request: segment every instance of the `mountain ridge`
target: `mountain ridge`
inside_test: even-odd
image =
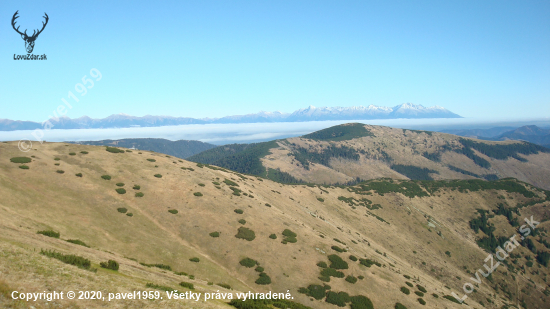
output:
[[[65,116],[48,119],[53,129],[79,129],[104,128],[151,127],[196,124],[214,124],[280,122],[294,122],[336,120],[396,119],[403,118],[413,119],[424,118],[462,118],[462,117],[442,107],[436,106],[426,107],[409,103],[405,103],[392,107],[384,107],[372,105],[367,106],[339,107],[316,107],[312,106],[289,113],[273,112],[267,112],[263,111],[252,114],[227,116],[219,118],[204,118],[200,119],[187,117],[159,116],[147,115],[142,117],[132,116],[125,114],[114,114],[102,119],[95,119],[85,116],[73,119]],[[28,130],[41,129],[45,123],[27,121],[17,121],[6,119],[0,119],[0,131]]]

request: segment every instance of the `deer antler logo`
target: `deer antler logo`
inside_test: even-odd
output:
[[[43,25],[42,29],[37,32],[36,31],[38,30],[33,30],[33,32],[32,36],[28,36],[26,32],[28,31],[26,29],[23,33],[19,31],[19,25],[16,29],[16,19],[20,17],[18,15],[17,17],[18,12],[17,10],[13,16],[12,21],[11,23],[14,30],[21,35],[22,38],[25,42],[25,47],[27,51],[27,53],[32,53],[33,49],[34,49],[35,41],[40,33],[43,31],[47,24],[49,19],[48,15],[44,12],[45,24],[43,21]]]

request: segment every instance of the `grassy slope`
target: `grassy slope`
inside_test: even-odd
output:
[[[29,153],[35,156],[26,171],[8,159],[21,154],[14,143],[0,143],[0,225],[4,258],[0,262],[5,290],[24,288],[37,291],[82,287],[110,292],[142,289],[147,281],[174,287],[182,280],[192,282],[204,289],[221,289],[206,285],[207,281],[228,283],[239,291],[291,291],[296,300],[315,308],[338,308],[325,302],[313,301],[296,291],[311,284],[321,284],[317,262],[327,261],[327,254],[338,254],[351,265],[345,274],[366,277],[354,285],[333,277],[329,283],[333,291],[345,291],[352,295],[365,295],[372,300],[376,308],[389,308],[399,301],[411,309],[417,306],[415,294],[407,296],[398,291],[406,282],[403,273],[417,278],[418,282],[440,298],[425,295],[426,308],[459,307],[440,297],[450,293],[446,286],[458,292],[468,276],[466,270],[474,271],[481,266],[486,254],[474,242],[476,237],[467,222],[477,216],[476,208],[495,209],[501,195],[510,206],[532,200],[520,194],[493,190],[466,192],[443,188],[427,196],[410,198],[400,193],[377,193],[371,190],[371,196],[354,193],[345,188],[280,184],[247,176],[243,177],[231,172],[200,167],[193,163],[150,152],[113,154],[100,147],[47,143]],[[517,291],[526,290],[520,297],[536,305],[547,299],[541,290],[549,269],[537,267],[538,275],[531,270],[494,274],[495,283],[512,284],[511,273],[517,278]],[[89,257],[96,268],[100,261],[115,259],[122,264],[119,273],[100,270],[95,274],[43,257],[37,253],[42,247]],[[257,272],[238,265],[245,256],[259,261],[273,281],[269,286],[256,286]],[[195,281],[165,271],[144,267],[124,257],[136,258],[139,262],[170,264],[173,270],[196,275]],[[501,305],[503,296],[493,297],[493,284],[485,281],[471,297],[486,304],[486,297]],[[62,239],[79,239],[90,245],[89,249],[34,233],[46,229],[60,231]],[[546,202],[520,210],[519,220],[532,214],[548,218]],[[250,242],[233,237],[241,225],[238,219],[246,219],[245,226],[255,231],[256,239]],[[358,205],[352,206],[341,198],[367,198],[383,208],[370,210]],[[379,261],[383,266],[367,268],[347,259],[350,254]],[[503,235],[514,230],[500,215],[492,219]],[[297,233],[298,243],[281,244],[284,228]],[[238,183],[241,196],[233,195],[224,179]],[[133,184],[140,184],[144,198],[134,198]],[[119,195],[115,190],[117,182],[124,182],[127,194]],[[213,308],[224,304],[200,302],[199,308]],[[126,207],[135,216],[129,217],[116,211],[120,207]],[[330,248],[335,245],[347,248],[348,253],[338,253]],[[527,256],[534,256],[521,247],[517,252]],[[219,239],[208,236],[213,231],[221,232]],[[113,176],[110,181],[100,179],[105,173]],[[191,257],[200,257],[200,263],[189,262]],[[178,209],[177,215],[169,214],[168,209]],[[527,276],[534,280],[536,287],[530,286]],[[275,241],[267,237],[272,233],[278,236]],[[244,210],[243,214],[234,213],[236,208]],[[196,197],[194,192],[202,192],[204,196]],[[75,173],[83,173],[83,178],[75,177]],[[521,259],[517,261],[523,266],[527,260]],[[436,227],[429,227],[427,217]],[[540,196],[544,193],[528,188]],[[549,228],[545,221],[540,228]],[[347,244],[335,242],[334,237]],[[61,168],[65,174],[55,173]],[[512,300],[519,299],[514,292]],[[213,182],[220,183],[219,190]]]

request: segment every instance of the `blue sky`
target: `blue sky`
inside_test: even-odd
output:
[[[74,87],[93,68],[99,69],[104,77],[79,100],[66,115],[72,118],[88,115],[93,118],[102,118],[119,112],[139,116],[149,114],[203,118],[277,110],[287,113],[308,106],[396,105],[407,102],[428,106],[439,105],[466,117],[505,118],[537,118],[550,117],[550,1],[275,1],[115,1],[1,1],[0,9],[0,118],[39,121],[46,120],[70,91],[77,94]],[[22,29],[41,28],[44,11],[51,17],[49,23],[37,40],[33,54],[47,54],[48,61],[14,61],[14,55],[26,54],[24,42],[11,26],[10,20],[17,9],[21,17],[17,20]]]

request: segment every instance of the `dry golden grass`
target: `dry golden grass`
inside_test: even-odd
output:
[[[324,302],[314,301],[297,292],[298,288],[321,283],[316,262],[327,261],[327,255],[336,253],[330,246],[339,245],[334,238],[344,241],[349,252],[340,254],[351,266],[344,274],[366,277],[354,284],[333,277],[329,284],[333,291],[345,291],[352,295],[365,295],[372,300],[376,308],[391,308],[398,301],[410,308],[418,308],[416,296],[402,294],[398,289],[406,284],[403,274],[409,275],[428,290],[425,308],[462,308],[444,299],[431,297],[432,292],[443,296],[451,293],[447,286],[458,293],[469,276],[463,266],[473,271],[482,266],[486,254],[475,243],[475,236],[467,223],[476,215],[475,208],[494,209],[500,192],[461,193],[445,189],[430,197],[409,199],[400,194],[372,195],[366,197],[384,208],[370,211],[391,223],[386,224],[369,215],[363,207],[353,208],[338,199],[339,196],[362,198],[341,187],[324,188],[281,184],[248,176],[243,179],[236,173],[199,167],[193,163],[146,151],[117,154],[106,152],[104,147],[46,143],[27,153],[35,156],[29,170],[21,170],[8,158],[21,155],[15,143],[0,144],[0,263],[2,300],[17,308],[18,304],[5,299],[5,291],[24,289],[31,291],[56,290],[98,290],[108,292],[144,290],[147,281],[177,288],[180,281],[191,281],[202,291],[221,289],[206,282],[228,283],[237,291],[290,291],[296,300],[313,308],[337,308]],[[118,273],[101,269],[94,273],[71,266],[38,254],[42,248],[88,257],[96,268],[101,261],[113,259],[121,263]],[[272,279],[272,284],[265,286],[254,284],[259,273],[238,264],[245,257],[256,259]],[[476,302],[490,297],[501,308],[503,301],[485,281],[467,302],[477,308],[482,308]],[[176,307],[182,303],[165,301],[161,303],[145,301],[128,301],[104,305],[128,308]],[[148,264],[159,263],[170,265],[174,271],[182,271],[195,276],[195,281],[155,268],[144,267],[129,257]],[[246,219],[245,227],[255,230],[256,238],[251,242],[233,237],[241,225],[238,219]],[[379,261],[384,266],[367,268],[347,259],[350,254]],[[99,306],[95,301],[59,302],[60,306],[85,308]],[[298,243],[281,244],[283,229],[290,229],[298,235]],[[248,195],[234,196],[223,179],[233,180]],[[184,305],[199,308],[226,308],[222,302],[201,302]],[[48,238],[35,232],[44,228],[61,232],[61,239]],[[541,286],[549,270],[542,268],[538,276],[530,276]],[[92,248],[87,248],[66,242],[65,239],[80,239]],[[140,184],[144,197],[134,197],[133,184]],[[506,194],[508,201],[520,202],[524,199],[516,194]],[[125,183],[126,194],[117,194],[117,182]],[[548,214],[545,207],[534,208],[538,216]],[[132,218],[116,210],[123,207],[133,214]],[[213,230],[221,233],[219,238],[208,236]],[[200,257],[200,263],[189,262],[191,257]],[[521,281],[519,288],[526,288],[529,281]],[[427,217],[437,225],[429,229]],[[496,222],[496,226],[505,228],[506,222]],[[168,213],[169,208],[178,210],[177,214]],[[111,180],[101,179],[106,174],[112,176]],[[236,208],[244,210],[243,214],[234,213]],[[530,289],[540,298],[540,290]],[[279,237],[275,240],[268,238],[273,233]],[[445,251],[453,252],[451,258],[445,255]],[[222,183],[219,190],[212,182]],[[193,192],[202,192],[203,196],[195,196]],[[504,274],[494,274],[498,278],[505,278]],[[61,167],[65,174],[55,173]]]

